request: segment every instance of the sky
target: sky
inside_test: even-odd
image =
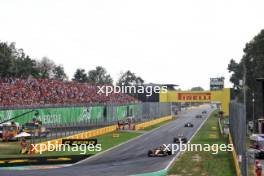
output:
[[[97,66],[104,66],[116,81],[122,71],[130,70],[143,78],[146,82],[179,84],[181,89],[189,89],[197,85],[209,90],[209,78],[222,76],[226,77],[225,86],[231,87],[229,80],[230,75],[226,69],[231,58],[239,61],[243,55],[243,49],[248,42],[264,28],[264,1],[259,0],[158,0],[72,0],[0,0],[0,42],[15,42],[18,48],[23,48],[26,54],[35,59],[40,59],[45,56],[64,66],[66,72],[71,78],[78,67],[87,70],[93,69]]]

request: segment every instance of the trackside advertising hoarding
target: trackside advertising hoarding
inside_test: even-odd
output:
[[[31,113],[32,109],[5,110],[0,110],[0,122],[6,121],[22,114],[28,112],[31,112],[24,115],[14,120],[20,124],[24,124],[24,123],[32,121],[33,118],[36,118],[42,121],[43,124],[58,124],[73,123],[87,121],[91,120],[112,119],[121,120],[128,116],[137,116],[142,113],[142,109],[140,104],[132,104],[134,105],[111,106],[110,107],[113,113],[107,115],[107,110],[106,106],[102,106],[80,107],[73,107],[53,108],[49,108],[33,109],[36,110]]]
[[[103,115],[104,107],[96,106],[98,107],[80,107],[54,108],[36,109],[33,110],[36,110],[23,116],[19,118],[15,119],[15,121],[21,124],[23,124],[32,120],[32,118],[36,118],[42,121],[43,124],[61,124],[75,122],[79,122],[92,119],[99,119],[103,117]],[[20,115],[27,112],[31,111],[32,109],[20,109],[18,110],[4,110],[0,111],[0,122],[7,120]]]

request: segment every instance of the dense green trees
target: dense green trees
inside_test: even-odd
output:
[[[95,84],[93,83],[102,84],[112,84],[113,82],[113,80],[109,74],[108,75],[106,69],[100,66],[97,66],[94,70],[90,70],[88,73],[88,80],[87,82],[91,83]]]
[[[68,76],[65,74],[63,66],[56,66],[54,62],[46,57],[44,57],[39,61],[33,59],[26,55],[22,49],[18,49],[15,47],[15,43],[7,44],[9,43],[4,42],[0,42],[0,77],[7,77],[26,78],[30,77],[39,78],[50,78],[54,79],[65,80]]]
[[[38,71],[36,67],[36,61],[27,56],[22,49],[16,49],[14,43],[9,44],[2,42],[0,42],[0,77],[20,77],[25,78],[31,75],[35,77],[39,76],[38,75]]]
[[[93,84],[113,84],[113,80],[111,76],[108,74],[107,73],[106,69],[100,66],[98,66],[93,70],[88,71],[88,73],[83,69],[78,68],[75,73],[72,80],[83,83],[85,82]]]
[[[244,54],[241,60],[238,63],[234,60],[232,58],[228,66],[229,73],[232,73],[230,80],[233,83],[237,100],[238,101],[243,101],[242,87],[241,81],[242,83],[244,72],[246,75],[246,86],[245,86],[247,93],[247,117],[251,119],[252,117],[252,105],[253,93],[256,98],[256,117],[259,118],[262,114],[262,105],[261,101],[262,97],[261,88],[261,84],[255,80],[257,78],[264,77],[264,30],[260,30],[262,31],[257,35],[249,42],[246,45],[244,49]]]
[[[129,70],[127,71],[123,73],[122,72],[117,82],[117,85],[121,86],[124,85],[124,86],[137,85],[135,84],[139,85],[144,83],[144,80],[139,76],[138,76],[134,73],[133,73]]]
[[[67,80],[68,78],[64,70],[64,67],[60,65],[56,66],[55,66],[53,70],[52,69],[54,79],[64,81],[62,80]]]
[[[87,79],[87,74],[86,74],[84,69],[82,69],[78,68],[75,73],[72,80],[82,83],[87,82],[88,78]]]
[[[27,55],[25,53],[22,49],[18,49],[15,47],[15,43],[8,44],[8,43],[0,41],[0,78],[8,77],[23,78],[33,77],[34,78],[44,78],[60,80],[66,80],[69,78],[66,74],[62,65],[56,65],[53,60],[46,57],[44,57],[40,60],[36,60],[31,58]],[[88,71],[84,69],[78,68],[74,74],[72,80],[83,83],[85,82],[93,84],[113,84],[113,79],[104,67],[98,66],[96,68]],[[123,85],[142,84],[145,82],[141,77],[135,75],[135,74],[128,70],[119,77],[117,84],[120,85],[123,83]]]

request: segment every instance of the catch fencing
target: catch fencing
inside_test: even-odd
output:
[[[229,108],[230,108],[229,119],[229,124],[230,132],[236,153],[237,158],[234,159],[237,159],[239,161],[240,165],[240,172],[242,176],[247,176],[247,164],[248,158],[247,160],[246,143],[246,119],[245,106],[242,104],[235,102],[231,102]]]
[[[103,127],[115,124],[119,121],[124,120],[128,118],[132,119],[133,123],[139,123],[147,121],[165,116],[171,115],[171,103],[151,102],[146,102],[142,103],[137,103],[117,105],[113,104],[93,105],[81,106],[67,107],[43,108],[21,109],[4,110],[0,111],[0,122],[17,117],[13,120],[18,123],[22,126],[28,122],[32,121],[32,119],[36,119],[42,122],[42,127],[47,129],[41,131],[49,131],[48,135],[43,137],[39,137],[40,135],[34,133],[31,139],[31,143],[37,143],[43,141],[54,139],[76,134],[85,131],[89,130]],[[20,117],[21,114],[26,114],[24,115]]]

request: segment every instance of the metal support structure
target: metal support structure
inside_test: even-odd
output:
[[[242,155],[241,172],[242,176],[247,176],[247,168],[246,163],[247,165],[246,146],[246,131],[247,127],[246,122],[246,104],[247,100],[246,97],[247,93],[246,86],[246,79],[247,71],[245,61],[244,59],[243,64],[244,71],[243,74],[243,88],[244,110],[243,114],[241,118],[243,118],[242,122],[243,121],[244,122],[241,127],[243,128],[241,129],[242,135]]]

